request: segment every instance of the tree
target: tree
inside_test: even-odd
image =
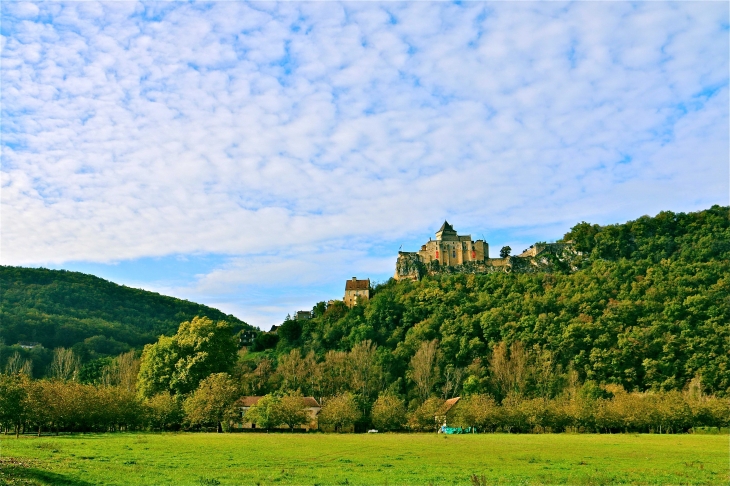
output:
[[[287,317],[283,323],[277,330],[277,335],[282,339],[288,343],[293,344],[297,342],[301,336],[302,332],[302,322],[296,319],[292,319],[288,314]]]
[[[170,385],[176,392],[184,394],[197,388],[200,381],[214,373],[228,373],[237,359],[237,347],[230,324],[225,321],[214,322],[206,317],[196,317],[191,321],[182,323],[174,339],[179,348],[179,359],[175,364],[175,368]]]
[[[418,431],[436,431],[440,425],[436,420],[436,415],[444,404],[444,400],[436,397],[429,398],[408,416],[408,426],[411,430]]]
[[[27,392],[25,384],[26,380],[20,375],[0,375],[0,423],[6,428],[14,427],[17,438],[19,435],[20,427],[26,412],[26,398]]]
[[[162,392],[144,401],[147,411],[147,415],[150,426],[154,429],[167,430],[175,430],[179,428],[184,418],[184,413],[179,399],[167,392]]]
[[[188,422],[192,425],[215,425],[218,432],[222,432],[222,424],[236,415],[233,405],[239,395],[239,391],[227,373],[214,373],[201,381],[198,388],[186,399],[183,406]]]
[[[61,348],[55,348],[53,356],[53,360],[51,364],[51,375],[52,377],[61,381],[68,381],[76,378],[79,368],[80,363],[78,358],[71,349]]]
[[[434,339],[431,341],[424,341],[410,361],[410,378],[415,384],[422,400],[426,400],[430,394],[436,381],[437,375],[436,360],[438,349],[438,341]]]
[[[319,420],[320,424],[331,427],[334,431],[339,432],[353,426],[355,422],[361,418],[361,414],[353,395],[347,392],[329,399],[325,402],[319,415]]]
[[[281,414],[280,397],[272,394],[267,394],[260,399],[257,403],[246,411],[244,418],[259,427],[264,429],[268,429],[276,427],[284,423]]]
[[[39,380],[28,382],[26,387],[25,406],[27,418],[38,426],[38,435],[40,438],[43,427],[51,424],[54,417],[53,402],[53,390],[49,381]]]
[[[448,364],[445,369],[443,375],[442,398],[447,399],[456,395],[461,384],[464,373],[464,369],[455,367],[453,364]]]
[[[129,351],[129,352],[121,354],[116,358],[118,381],[117,383],[119,387],[127,391],[133,392],[136,391],[136,383],[140,368],[140,360],[135,355],[134,351]]]
[[[8,360],[5,368],[6,374],[10,375],[17,374],[21,374],[26,376],[32,378],[33,361],[29,360],[24,360],[18,352],[16,351]]]
[[[351,368],[348,361],[348,354],[343,351],[330,350],[325,355],[324,361],[321,365],[321,391],[324,396],[335,396],[350,390],[351,384]]]
[[[499,409],[493,398],[485,395],[473,395],[459,401],[456,406],[454,421],[455,425],[462,427],[477,427],[483,430],[493,430],[499,422]]]
[[[502,258],[506,258],[510,256],[512,250],[510,246],[505,246],[501,248],[500,253],[500,257]]]
[[[510,393],[522,393],[525,388],[525,383],[527,371],[527,354],[524,348],[520,342],[516,341],[510,346],[509,351],[505,342],[501,342],[493,348],[493,352],[490,361],[490,369],[495,386],[504,397]]]
[[[371,416],[373,424],[378,430],[392,431],[402,429],[406,422],[405,402],[400,398],[391,394],[386,393],[380,395],[372,407]]]
[[[365,340],[355,345],[349,353],[348,360],[350,364],[351,382],[353,389],[357,390],[363,398],[368,398],[376,385],[380,374],[380,370],[375,360],[377,346],[373,344],[371,340]]]
[[[245,413],[245,419],[255,424],[261,428],[268,429],[276,427],[280,425],[286,425],[291,429],[310,422],[311,418],[302,397],[301,393],[298,392],[281,396],[268,394],[263,397]]]
[[[307,424],[311,421],[311,417],[300,393],[293,394],[289,394],[282,397],[278,405],[280,409],[279,414],[281,423],[286,425],[293,430],[296,426]]]
[[[180,355],[180,351],[175,339],[171,337],[161,336],[157,342],[153,344],[145,345],[142,355],[138,377],[137,386],[138,392],[140,396],[149,398],[160,393],[168,393],[172,391],[171,383],[173,375],[176,371],[175,366]]]
[[[145,346],[140,365],[139,380],[137,386],[142,397],[150,397],[163,391],[172,391],[179,394],[186,394],[196,389],[203,379],[215,373],[227,373],[232,368],[237,356],[237,346],[230,325],[224,321],[215,322],[205,317],[196,317],[191,321],[182,323],[174,336],[170,338],[161,335],[157,343]]]
[[[280,356],[277,371],[280,375],[283,381],[281,389],[293,391],[301,390],[303,386],[307,383],[307,379],[311,375],[312,371],[308,365],[310,363],[303,358],[299,349],[295,347],[288,355]]]

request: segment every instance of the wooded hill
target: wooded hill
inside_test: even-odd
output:
[[[377,346],[376,359],[382,374],[382,386],[407,397],[415,396],[413,357],[424,344],[437,339],[438,353],[436,365],[439,371],[432,390],[446,390],[444,398],[465,391],[498,395],[496,369],[509,369],[510,347],[517,342],[512,372],[522,383],[512,385],[525,395],[559,394],[574,372],[580,381],[622,385],[626,390],[683,389],[695,377],[699,377],[705,392],[726,395],[730,393],[730,225],[728,207],[715,206],[707,210],[690,214],[666,212],[621,224],[603,226],[581,223],[572,228],[562,241],[572,241],[578,253],[566,268],[579,269],[529,274],[435,275],[416,282],[389,282],[374,287],[371,300],[350,310],[338,302],[328,306],[322,302],[314,307],[311,321],[286,320],[275,334],[261,334],[253,345],[252,367],[265,356],[274,362],[295,348],[325,362],[328,350],[346,351],[367,339]],[[317,393],[304,385],[303,393]]]
[[[4,365],[8,355],[18,350],[17,342],[39,342],[44,349],[19,350],[34,360],[34,375],[42,376],[50,356],[48,350],[58,347],[73,348],[75,353],[84,361],[102,356],[114,356],[133,348],[141,349],[144,344],[155,342],[160,335],[173,335],[181,323],[196,316],[205,316],[211,319],[228,321],[236,332],[255,329],[233,316],[203,305],[113,283],[91,275],[71,271],[0,266],[0,366]]]
[[[371,300],[350,310],[341,302],[315,304],[310,321],[286,320],[275,333],[259,333],[248,353],[240,354],[233,375],[248,395],[299,389],[305,395],[328,396],[348,391],[361,393],[363,400],[372,402],[383,390],[404,397],[409,402],[435,393],[445,398],[462,394],[487,393],[499,400],[514,392],[523,396],[557,396],[576,382],[621,386],[627,390],[682,390],[695,378],[706,393],[730,396],[730,220],[728,207],[716,207],[690,214],[668,212],[606,227],[580,222],[563,237],[577,250],[570,261],[548,273],[499,273],[480,275],[434,275],[417,282],[388,282],[375,286]],[[4,366],[10,353],[20,351],[33,360],[33,376],[43,376],[50,360],[49,347],[70,347],[89,366],[95,358],[117,354],[153,342],[160,334],[173,335],[181,322],[200,316],[231,322],[235,331],[252,328],[236,318],[205,306],[114,284],[92,276],[73,272],[0,267],[0,366]],[[358,387],[346,375],[359,366],[368,370],[366,384]],[[38,341],[45,347],[26,351],[14,345],[20,341]],[[419,368],[418,361],[425,356],[431,361]]]

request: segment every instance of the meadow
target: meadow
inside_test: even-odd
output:
[[[450,436],[431,434],[370,434],[364,435],[296,434],[116,433],[29,437],[0,436],[0,484],[208,484],[627,484],[726,484],[730,481],[728,435],[581,434],[493,434]]]

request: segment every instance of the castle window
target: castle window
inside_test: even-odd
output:
[[[453,254],[454,259],[456,257],[456,253],[454,249],[453,252],[452,251]]]

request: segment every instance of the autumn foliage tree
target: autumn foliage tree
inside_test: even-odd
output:
[[[335,432],[341,432],[353,426],[362,416],[357,403],[354,397],[351,393],[347,392],[329,399],[325,402],[319,415],[319,424],[332,428]]]
[[[406,412],[404,400],[396,396],[389,393],[385,393],[380,395],[373,405],[371,415],[373,424],[378,430],[391,431],[401,430],[406,425]]]
[[[215,426],[218,432],[222,432],[229,420],[237,416],[234,403],[239,397],[238,388],[227,373],[214,373],[201,381],[198,387],[184,402],[183,406],[187,420],[192,426]]]

